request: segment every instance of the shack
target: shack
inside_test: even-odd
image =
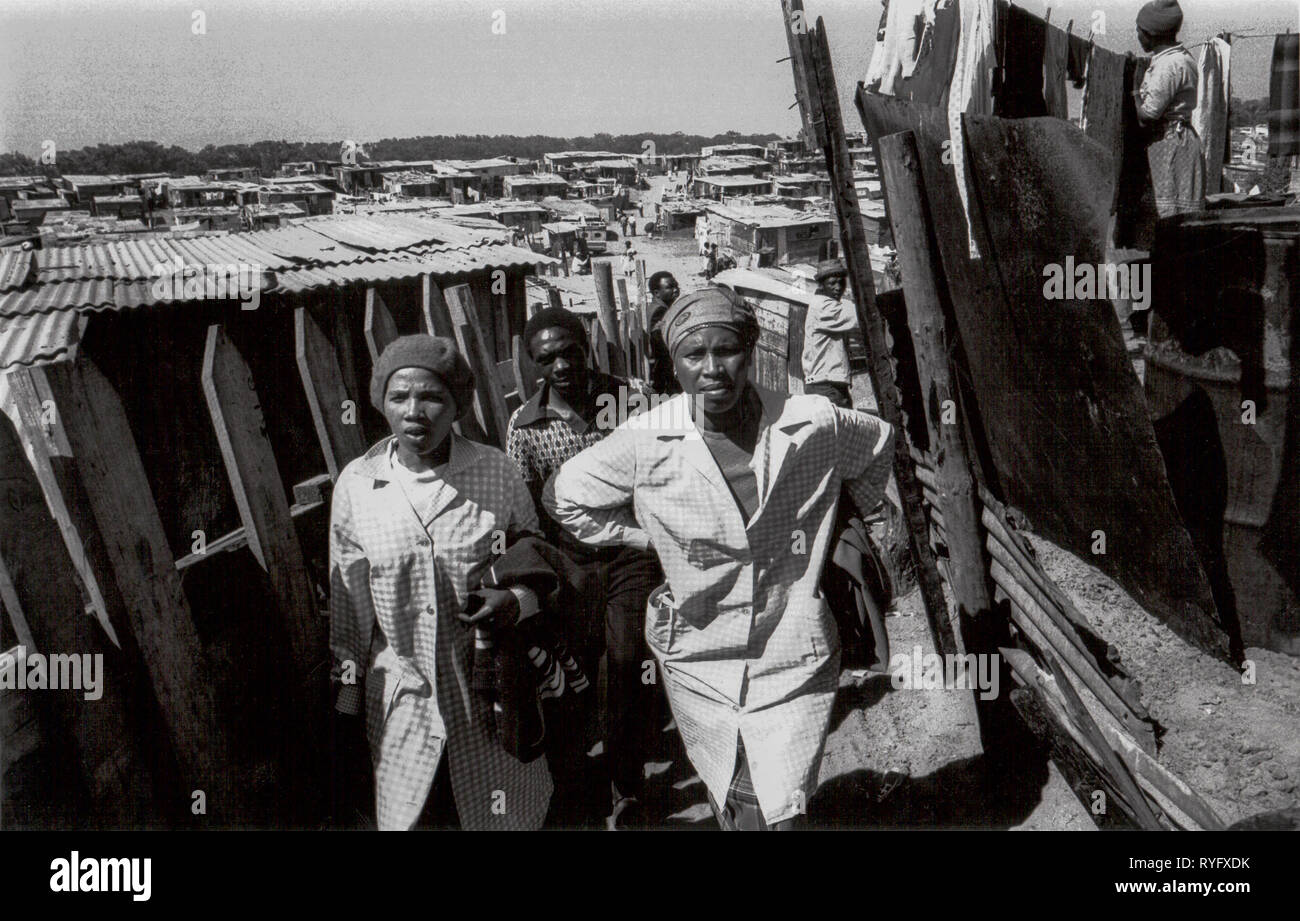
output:
[[[708,204],[705,209],[708,215],[710,240],[716,243],[742,266],[754,263],[753,267],[774,267],[796,262],[814,262],[829,257],[834,242],[833,221],[828,213],[799,211],[780,205],[758,205],[736,202],[725,204]]]
[[[528,174],[508,176],[504,178],[504,196],[511,199],[536,201],[549,197],[565,198],[568,188],[568,182],[557,174]]]
[[[739,196],[769,194],[772,190],[773,184],[771,180],[763,179],[748,175],[721,175],[705,176],[697,175],[691,186],[691,194],[698,198],[720,201]]]
[[[367,382],[374,355],[395,335],[427,329],[461,339],[482,381],[492,381],[525,321],[525,278],[549,258],[500,242],[500,234],[444,221],[386,215],[318,218],[280,229],[193,239],[166,238],[0,252],[0,490],[0,651],[0,672],[23,667],[23,655],[96,652],[104,656],[103,697],[91,703],[72,690],[34,696],[0,691],[0,821],[10,827],[315,827],[325,820],[328,754],[322,749],[329,655],[323,620],[330,484],[346,463],[387,432],[384,420],[368,405]],[[485,403],[463,425],[482,425],[496,441],[505,421]]]

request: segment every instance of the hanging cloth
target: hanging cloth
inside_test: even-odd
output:
[[[1091,33],[1087,38],[1072,33],[1073,20],[1067,30],[1068,36],[1067,75],[1077,90],[1084,88],[1087,74],[1087,66],[1092,44]]]
[[[1062,119],[1069,119],[1069,110],[1066,83],[1066,74],[1068,66],[1068,34],[1048,21],[1045,26],[1046,33],[1043,60],[1043,94],[1047,114]]]
[[[971,230],[970,206],[971,194],[967,186],[962,125],[962,114],[993,114],[993,71],[997,58],[995,39],[997,33],[994,0],[971,0],[963,4],[959,44],[947,109],[951,159],[963,210],[966,216],[970,255],[978,258],[979,252]]]
[[[1230,61],[1231,45],[1221,37],[1215,37],[1202,46],[1198,63],[1197,104],[1190,121],[1200,139],[1205,157],[1205,193],[1212,194],[1221,191],[1223,165],[1228,142],[1228,106],[1230,95]]]
[[[1277,34],[1274,46],[1270,84],[1269,145],[1269,157],[1276,157],[1300,154],[1300,33]]]
[[[999,37],[998,46],[1004,50],[999,61],[1001,78],[994,92],[995,97],[994,114],[1006,118],[1022,118],[1048,115],[1048,108],[1043,96],[1043,68],[1047,26],[1043,19],[1013,4],[1008,4],[1004,21],[999,24]]]

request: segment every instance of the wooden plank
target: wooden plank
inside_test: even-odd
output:
[[[592,342],[592,352],[597,369],[605,373],[610,373],[611,365],[609,348],[604,326],[598,319],[593,325]]]
[[[819,17],[816,29],[809,34],[793,36],[804,62],[816,122],[824,125],[826,141],[824,151],[840,232],[840,240],[853,291],[859,322],[868,349],[868,370],[880,415],[895,429],[894,472],[922,594],[927,621],[940,654],[956,654],[958,650],[941,581],[929,542],[929,528],[920,488],[909,453],[901,402],[890,362],[885,321],[876,304],[872,269],[844,130],[824,22]]]
[[[475,377],[475,408],[482,426],[494,446],[505,448],[508,417],[504,400],[495,378],[495,365],[491,363],[474,319],[477,315],[469,286],[463,284],[450,287],[445,293],[445,300],[455,332],[455,338]]]
[[[991,558],[991,576],[996,585],[1013,604],[1011,615],[1017,626],[1024,627],[1023,619],[1031,619],[1036,643],[1054,650],[1080,678],[1137,744],[1152,752],[1156,750],[1154,726],[1140,699],[1139,686],[1109,653],[1107,644],[1089,628],[1068,598],[1032,560],[1011,540],[998,519],[1005,514],[993,498],[986,496],[983,512],[986,546]],[[935,493],[926,491],[940,542],[947,546],[946,524]],[[918,466],[918,476],[928,488],[933,473]]]
[[[337,358],[342,385],[349,397],[355,401],[366,401],[368,393],[368,377],[364,382],[360,374],[353,346],[352,329],[346,296],[342,289],[333,289],[332,296],[325,301],[331,311],[330,321],[327,325],[332,326],[332,337]]]
[[[203,389],[233,493],[250,546],[277,599],[294,662],[306,674],[325,653],[322,638],[322,619],[317,614],[312,587],[272,449],[266,436],[265,422],[250,370],[219,324],[208,327],[201,379]]]
[[[176,568],[181,572],[210,560],[219,554],[230,552],[243,548],[248,545],[248,537],[244,528],[240,527],[208,543],[202,553],[191,553],[176,560]],[[309,515],[327,506],[328,500],[320,500],[304,502],[296,500],[294,505],[290,507],[291,518],[296,519]],[[327,484],[332,482],[327,474],[322,474]],[[328,508],[324,509],[328,518]]]
[[[1121,795],[1098,766],[1098,761],[1071,732],[1065,716],[1048,706],[1043,696],[1025,687],[1010,690],[1009,699],[1033,734],[1048,748],[1051,757],[1078,800],[1099,828],[1106,830],[1130,830],[1140,827],[1129,813]],[[1098,790],[1105,795],[1106,810],[1100,814],[1092,813],[1093,796]]]
[[[517,334],[512,337],[513,368],[516,378],[516,388],[524,402],[530,399],[537,389],[536,376],[521,336]]]
[[[1110,747],[1098,725],[1082,702],[1065,672],[1052,654],[1047,652],[1045,656],[1052,676],[1065,702],[1067,711],[1076,725],[1083,731],[1084,735],[1101,754],[1105,767],[1118,783],[1125,798],[1134,809],[1136,816],[1143,828],[1150,830],[1160,830],[1162,826],[1150,806],[1146,798],[1123,763]]]
[[[597,353],[597,365],[601,370],[620,376],[626,376],[626,369],[622,364],[621,352],[617,348],[618,336],[612,266],[608,259],[593,263],[598,306],[597,317],[603,332],[604,344]],[[599,359],[604,356],[603,364]],[[616,348],[610,349],[612,343]]]
[[[96,366],[83,354],[74,363],[53,365],[31,372],[43,376],[55,403],[71,454],[69,473],[83,488],[88,519],[75,522],[80,533],[94,532],[110,569],[98,573],[111,618],[126,654],[146,669],[187,789],[206,791],[209,821],[233,821],[249,807],[248,789],[233,761],[226,727],[217,721],[208,666],[135,442],[118,396]]]
[[[938,255],[923,190],[914,138],[909,132],[877,139],[881,167],[890,199],[889,209],[905,287],[907,321],[915,352],[930,443],[938,446],[935,484],[944,518],[948,561],[947,574],[959,612],[958,628],[965,652],[988,655],[1010,642],[1005,620],[993,610],[989,559],[972,472],[949,361],[952,346],[947,331],[947,290],[938,267]],[[994,731],[988,724],[1007,718],[1007,702],[976,700],[982,735],[989,742]]]
[[[295,356],[317,434],[330,476],[335,480],[348,462],[364,453],[366,447],[360,429],[360,407],[355,398],[345,390],[337,353],[307,309],[301,306],[295,309]],[[345,421],[345,414],[351,421]]]
[[[3,555],[0,555],[0,615],[8,616],[14,633],[20,644],[33,651],[39,651],[39,647],[36,646],[13,579],[5,565]],[[27,466],[24,459],[23,466]]]
[[[619,305],[619,312],[617,316],[618,337],[616,341],[616,348],[622,355],[624,368],[629,372],[635,365],[629,326],[629,322],[631,311],[625,278],[620,277],[615,280],[615,287]]]
[[[1076,787],[1076,793],[1087,808],[1091,805],[1091,794],[1098,789],[1105,790],[1108,804],[1118,807],[1125,822],[1147,830],[1163,830],[1176,828],[1172,820],[1163,814],[1157,816],[1152,810],[1144,792],[1139,789],[1128,769],[1110,748],[1091,717],[1065,682],[1042,670],[1025,651],[1004,647],[1000,652],[1011,666],[1015,676],[1049,716],[1055,730],[1062,734],[1061,743],[1074,750],[1066,760],[1082,773],[1091,775],[1090,782],[1082,789]],[[1053,745],[1054,761],[1061,751]],[[1066,773],[1066,764],[1058,759],[1058,765]],[[1102,825],[1103,820],[1093,813],[1095,819]]]
[[[423,274],[421,278],[422,303],[421,314],[424,331],[434,335],[455,339],[455,327],[442,291],[429,274]]]
[[[802,394],[804,390],[804,374],[802,362],[802,355],[804,343],[807,306],[801,303],[791,302],[787,318],[787,389],[790,394]]]
[[[1154,734],[1151,727],[1143,723],[1133,715],[1095,667],[1073,647],[1065,633],[1059,628],[1030,594],[1007,571],[1000,561],[995,558],[992,568],[994,580],[1012,602],[1012,619],[1040,651],[1057,653],[1066,662],[1066,666],[1080,679],[1099,702],[1125,729],[1141,745],[1151,751],[1155,750]]]
[[[7,387],[7,402],[3,409],[12,419],[28,459],[40,483],[48,507],[61,533],[77,575],[89,596],[95,614],[113,642],[120,645],[115,628],[110,618],[104,590],[99,583],[99,574],[108,571],[108,564],[92,533],[82,534],[76,523],[90,518],[83,492],[74,478],[67,475],[71,451],[61,426],[42,422],[56,409],[43,376],[35,375],[27,368],[16,368],[5,376]]]
[[[649,312],[651,299],[648,294],[647,283],[647,274],[645,260],[639,258],[636,262],[636,273],[637,291],[636,300],[639,311],[642,328],[646,330],[649,326]]]
[[[1111,178],[1101,145],[1059,119],[1010,119],[964,116],[963,129],[975,196],[982,205],[980,249],[1004,296],[981,307],[978,354],[963,322],[962,331],[991,453],[999,473],[1000,495],[1032,518],[1035,531],[1107,573],[1141,605],[1186,639],[1219,658],[1237,662],[1235,625],[1217,611],[1210,584],[1178,511],[1141,385],[1128,358],[1115,309],[1103,288],[1092,297],[1076,297],[1073,287],[1058,291],[1044,282],[1045,266],[1100,264],[1105,260]],[[1098,532],[1105,535],[1105,553],[1093,552]],[[1089,472],[1087,476],[1061,476],[1064,470]]]
[[[153,777],[133,725],[132,711],[152,706],[126,658],[108,643],[92,618],[81,615],[83,600],[74,580],[68,577],[72,564],[57,526],[46,507],[39,482],[24,457],[22,446],[8,419],[0,416],[0,555],[0,581],[9,584],[4,603],[26,652],[79,657],[99,656],[98,699],[90,700],[83,690],[54,690],[47,701],[64,734],[75,744],[93,812],[84,818],[91,827],[137,827],[157,824],[161,818],[153,802]]]
[[[396,324],[388,307],[376,289],[372,286],[366,289],[364,329],[367,346],[370,354],[372,366],[377,362],[384,348],[399,335]]]

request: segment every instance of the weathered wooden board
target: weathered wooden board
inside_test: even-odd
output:
[[[367,346],[370,354],[372,366],[377,361],[384,348],[400,335],[390,310],[378,292],[374,287],[367,287],[366,292],[364,327]]]
[[[978,471],[993,494],[1025,515],[1036,531],[1104,570],[1150,611],[1188,639],[1220,657],[1229,657],[1228,637],[1220,627],[1209,585],[1177,512],[1137,381],[1127,357],[1112,305],[1107,300],[1045,300],[1044,269],[1072,254],[1078,264],[1101,262],[1111,179],[1097,145],[1060,119],[1018,120],[966,118],[967,164],[972,177],[972,234],[984,258],[971,259],[954,171],[945,158],[948,130],[945,112],[860,91],[858,101],[869,135],[879,137],[905,130],[914,130],[921,172],[972,389],[981,460]],[[1092,554],[1096,532],[1104,532],[1106,554]]]
[[[1229,638],[1220,621],[1209,583],[1179,516],[1138,379],[1130,363],[1113,306],[1105,294],[1075,298],[1073,279],[1066,279],[1068,298],[1049,297],[1044,275],[1055,266],[1063,273],[1067,253],[1075,264],[1099,265],[1105,259],[1111,175],[1102,147],[1068,123],[1050,117],[1017,120],[966,117],[967,156],[984,219],[988,260],[1005,295],[978,334],[963,322],[963,332],[989,431],[990,447],[1012,504],[1027,512],[1036,529],[1101,568],[1132,593],[1136,601],[1204,650],[1228,658]],[[1105,552],[1092,552],[1103,535]]]
[[[105,592],[111,619],[125,647],[128,641],[148,673],[186,784],[208,792],[208,817],[214,821],[231,820],[246,812],[246,788],[232,760],[228,728],[217,721],[209,670],[137,449],[119,398],[95,365],[81,355],[74,364],[53,365],[42,369],[69,445],[74,472],[70,472],[83,487],[88,520],[74,522],[80,532],[95,531],[111,571],[96,573]]]
[[[325,654],[320,618],[316,616],[315,601],[284,488],[265,429],[265,422],[249,367],[219,325],[213,324],[208,331],[202,375],[204,393],[251,551],[265,572],[277,599],[294,661],[305,673]]]
[[[99,655],[98,688],[97,700],[78,688],[48,691],[48,704],[77,750],[93,813],[84,817],[88,825],[99,827],[136,827],[157,824],[158,816],[153,803],[153,778],[134,727],[132,708],[149,707],[149,702],[123,656],[84,612],[84,605],[60,531],[48,511],[39,485],[9,419],[0,414],[0,564],[8,589],[3,607],[12,617],[21,618],[18,634],[28,653],[79,657]]]
[[[365,398],[360,394],[351,394],[344,388],[344,378],[334,346],[322,331],[306,307],[298,307],[295,311],[295,356],[317,434],[331,478],[336,479],[348,462],[364,453],[365,445],[361,430],[359,400]]]
[[[484,430],[495,445],[505,448],[508,418],[505,402],[496,378],[495,364],[491,362],[474,319],[477,315],[471,291],[467,285],[457,285],[446,289],[445,299],[456,340],[475,377],[475,406]]]

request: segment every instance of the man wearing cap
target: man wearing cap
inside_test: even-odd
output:
[[[725,829],[784,829],[797,823],[815,789],[839,676],[839,642],[834,620],[818,587],[842,490],[847,490],[860,512],[869,513],[880,503],[891,470],[893,429],[875,416],[839,408],[813,396],[777,394],[748,380],[759,330],[753,307],[725,287],[711,286],[675,299],[660,324],[684,392],[627,421],[562,466],[543,490],[543,507],[574,538],[598,546],[653,548],[667,580],[650,595],[645,637],[654,655],[689,759],[704,782],[718,822]]]
[[[824,396],[836,405],[846,409],[853,409],[850,393],[850,375],[847,343],[849,334],[859,326],[852,302],[844,298],[848,270],[839,259],[820,262],[816,274],[818,288],[810,303],[805,323],[802,363],[805,393]]]
[[[656,394],[669,395],[682,392],[673,371],[672,361],[659,326],[661,320],[680,293],[678,282],[670,272],[657,271],[648,279],[648,287],[653,297],[650,308],[649,322],[650,326],[649,336],[651,345],[651,386]]]

